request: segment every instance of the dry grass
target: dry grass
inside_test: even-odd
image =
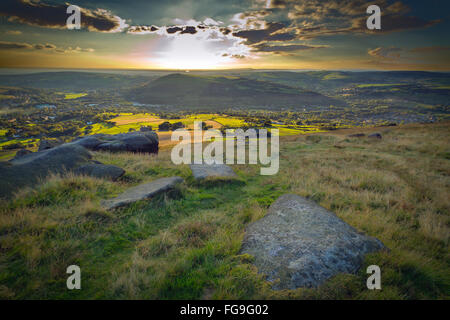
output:
[[[194,182],[188,166],[174,166],[170,160],[170,150],[164,150],[157,156],[125,154],[94,153],[97,160],[125,168],[127,173],[119,182],[113,182],[70,175],[52,177],[34,189],[23,190],[12,200],[2,203],[0,214],[0,297],[8,299],[35,298],[112,298],[189,299],[193,298],[232,299],[274,298],[283,299],[447,299],[450,286],[449,257],[450,160],[449,127],[448,122],[430,125],[410,125],[396,128],[356,129],[309,135],[281,137],[280,173],[273,176],[260,176],[258,166],[240,165],[232,166],[241,178],[237,183],[203,184]],[[264,216],[269,206],[280,194],[294,193],[311,198],[332,211],[355,228],[383,241],[390,251],[368,255],[363,265],[378,264],[382,271],[382,291],[366,290],[364,266],[357,275],[338,275],[317,289],[302,289],[274,292],[251,263],[253,257],[239,253],[246,225]],[[137,184],[172,175],[181,175],[185,180],[175,194],[157,197],[114,212],[106,212],[100,208],[99,202]],[[81,265],[83,290],[69,292],[65,287],[65,268],[71,264]],[[384,139],[348,138],[348,134],[361,131],[382,133]]]

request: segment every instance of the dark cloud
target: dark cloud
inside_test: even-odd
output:
[[[6,49],[6,50],[11,49],[32,49],[33,47],[33,46],[27,43],[12,42],[0,41],[0,48],[1,50]]]
[[[46,50],[51,52],[62,53],[66,53],[89,52],[93,52],[95,49],[87,48],[74,47],[76,48],[69,47],[65,48],[60,48],[53,44],[48,43],[42,44],[33,44],[17,42],[12,42],[0,41],[0,50]]]
[[[64,29],[66,26],[66,21],[69,15],[66,12],[68,5],[56,5],[48,4],[43,2],[27,0],[2,0],[0,7],[0,15],[8,17],[8,21],[13,21],[21,23],[43,27]],[[108,11],[103,9],[97,9],[93,10],[81,8],[81,26],[91,31],[106,32],[120,32],[127,26],[124,20]]]
[[[169,34],[173,34],[179,32],[183,30],[184,29],[178,26],[171,26],[173,27],[168,27],[166,28],[166,32]]]
[[[153,25],[151,26],[132,26],[129,28],[128,28],[127,32],[131,34],[146,34],[155,32],[159,30],[159,27],[153,26]]]
[[[310,39],[322,36],[353,33],[384,33],[415,29],[426,28],[440,22],[436,20],[429,21],[413,16],[407,15],[410,10],[408,6],[401,1],[378,0],[376,4],[382,9],[381,30],[375,30],[371,31],[367,29],[366,23],[368,16],[366,10],[370,3],[364,0],[289,0],[277,1],[273,0],[268,3],[269,7],[285,8],[288,17],[292,22],[291,27],[295,27],[300,39]]]
[[[245,59],[246,57],[245,55],[233,54],[232,54],[225,53],[221,55],[224,57],[230,57],[234,59]]]
[[[197,33],[196,27],[192,26],[186,26],[186,28],[185,26],[181,32],[181,34],[193,34]]]
[[[264,52],[278,54],[282,54],[292,52],[307,50],[312,50],[322,48],[327,48],[327,46],[312,46],[299,44],[277,45],[271,45],[264,43],[253,46],[253,51],[260,52]]]
[[[287,41],[292,40],[296,38],[295,34],[291,30],[285,29],[285,25],[282,23],[275,22],[267,23],[266,29],[248,30],[238,31],[233,33],[234,36],[246,39],[246,44],[250,45],[258,43],[265,41]]]

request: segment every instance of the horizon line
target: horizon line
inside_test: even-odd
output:
[[[144,69],[140,68],[81,68],[59,67],[5,67],[0,66],[0,70],[3,69],[37,70],[74,70],[87,71],[91,70],[112,71],[128,71],[169,72],[210,72],[217,71],[215,72],[234,71],[281,71],[304,72],[320,71],[353,72],[423,72],[446,73],[450,72],[450,70],[439,70],[441,71],[423,69],[407,70],[402,69],[396,70],[395,69],[389,70],[355,68],[351,69],[317,69],[295,68],[234,68],[212,69],[168,69],[148,68]]]

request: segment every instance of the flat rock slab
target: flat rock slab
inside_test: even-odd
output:
[[[233,169],[227,165],[223,164],[214,164],[210,165],[206,164],[191,164],[190,167],[193,175],[196,180],[200,180],[213,177],[226,178],[237,178],[237,176]]]
[[[274,290],[287,289],[295,289],[301,287],[316,287],[331,277],[339,273],[354,273],[360,268],[365,254],[383,249],[384,245],[377,239],[363,235],[340,219],[333,213],[307,199],[296,195],[288,194],[280,197],[272,204],[266,216],[248,226],[244,239],[241,251],[255,257],[254,263],[260,272],[267,275],[268,280],[272,282],[279,279],[273,286]]]
[[[160,193],[168,190],[172,188],[177,184],[182,182],[184,180],[180,177],[176,176],[174,177],[164,178],[158,179],[149,183],[142,184],[127,190],[115,198],[102,201],[101,205],[107,210],[111,210],[120,207],[125,206],[138,201],[147,199],[152,197]]]

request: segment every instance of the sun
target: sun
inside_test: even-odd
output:
[[[233,63],[228,57],[223,55],[219,49],[215,48],[205,40],[194,35],[184,35],[173,39],[172,38],[168,48],[159,54],[159,57],[152,59],[152,62],[156,63],[159,67],[169,69],[182,69],[186,70],[193,69],[215,69],[224,68]]]

